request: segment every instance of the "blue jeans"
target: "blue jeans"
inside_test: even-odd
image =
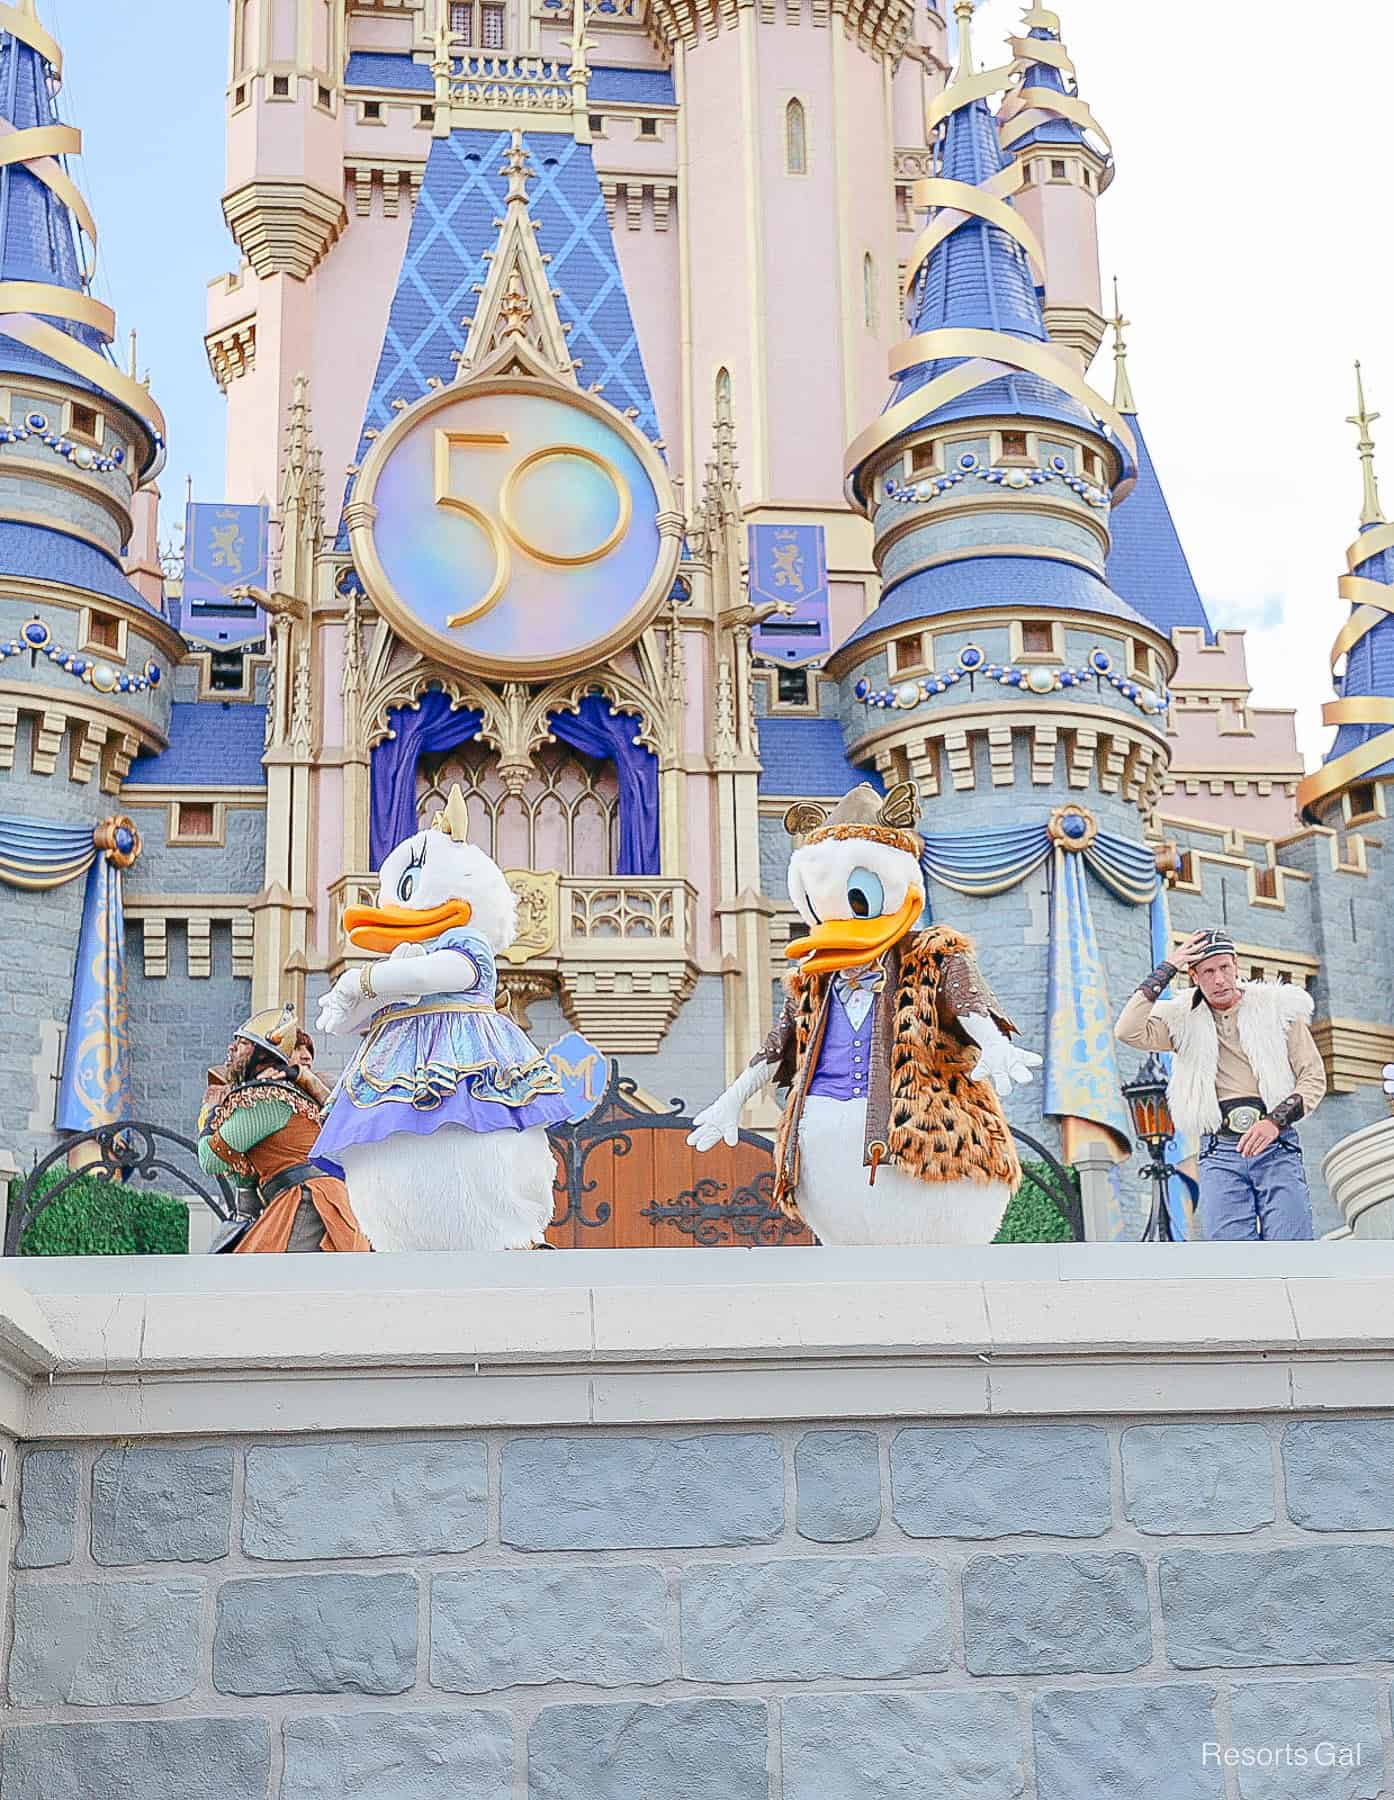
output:
[[[1212,1136],[1203,1137],[1199,1163],[1200,1221],[1206,1240],[1310,1241],[1313,1237],[1311,1204],[1297,1134],[1286,1129],[1268,1149],[1256,1157],[1242,1157],[1234,1146]]]

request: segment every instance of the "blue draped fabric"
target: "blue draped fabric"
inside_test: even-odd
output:
[[[55,1122],[60,1131],[84,1131],[130,1117],[130,1040],[124,954],[125,933],[121,870],[103,853],[98,853],[88,876]]]
[[[392,735],[373,747],[370,766],[370,861],[376,871],[390,851],[418,830],[416,782],[418,763],[422,756],[447,751],[475,737],[483,716],[478,710],[454,706],[449,695],[438,689],[425,690],[414,707],[391,708],[387,718]]]
[[[73,826],[32,820],[14,815],[0,815],[0,880],[11,886],[34,890],[57,887],[87,872],[98,854],[90,825]]]
[[[393,848],[418,830],[416,780],[420,757],[453,749],[476,736],[483,717],[478,710],[455,707],[446,693],[433,688],[423,693],[415,707],[392,708],[387,716],[393,734],[372,749],[370,776],[370,859],[376,870]],[[547,727],[558,740],[590,757],[612,761],[617,771],[620,833],[618,875],[659,874],[658,771],[655,753],[635,741],[640,722],[634,715],[613,712],[605,697],[593,693],[582,698],[577,712],[551,713]]]
[[[1165,939],[1165,912],[1161,885],[1151,848],[1100,832],[1079,851],[1056,845],[1045,823],[975,833],[964,837],[927,837],[921,863],[927,877],[961,894],[983,897],[1006,891],[1049,862],[1050,866],[1050,934],[1044,1112],[1055,1117],[1076,1117],[1102,1127],[1126,1144],[1131,1137],[1121,1092],[1113,1034],[1113,1020],[1102,959],[1090,910],[1085,868],[1128,905],[1149,905],[1151,937]]]
[[[1124,1142],[1130,1141],[1129,1117],[1121,1094],[1114,1044],[1113,1019],[1099,947],[1090,908],[1084,855],[1055,848],[1052,866],[1052,901],[1047,1006],[1047,1043],[1043,1111],[1051,1116],[1081,1118],[1103,1127]]]
[[[613,761],[617,770],[620,835],[617,875],[655,875],[660,873],[657,758],[651,750],[635,741],[641,723],[635,715],[615,712],[603,695],[589,694],[582,699],[577,712],[554,712],[547,722],[554,737],[586,755]]]
[[[62,1131],[83,1131],[124,1120],[130,1114],[130,1050],[121,865],[99,847],[92,826],[55,823],[0,814],[0,882],[27,890],[51,890],[87,874],[87,879],[55,1122]],[[138,851],[138,841],[127,820],[120,821],[131,840],[116,839],[128,863]]]

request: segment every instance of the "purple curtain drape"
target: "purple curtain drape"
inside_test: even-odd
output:
[[[383,740],[372,750],[370,772],[370,856],[373,869],[377,870],[391,850],[417,830],[416,793],[417,766],[422,756],[455,748],[476,735],[483,716],[477,709],[453,708],[449,696],[436,688],[422,693],[418,706],[389,709],[388,719],[395,736]]]
[[[609,703],[602,695],[590,694],[582,698],[578,712],[556,712],[549,716],[549,728],[557,739],[588,756],[612,760],[617,770],[620,834],[617,874],[625,875],[654,875],[659,874],[658,771],[655,753],[634,741],[641,722],[632,714],[612,714]]]
[[[372,751],[370,777],[370,857],[375,871],[392,849],[417,830],[416,795],[417,766],[422,756],[452,749],[476,736],[483,715],[475,709],[453,709],[448,694],[432,688],[421,695],[418,707],[391,708],[387,718],[396,736],[382,740]],[[593,693],[583,698],[578,711],[550,714],[549,728],[558,740],[588,756],[613,762],[617,771],[620,832],[618,875],[659,874],[658,771],[655,753],[634,741],[640,722],[633,714],[613,714],[605,697]]]

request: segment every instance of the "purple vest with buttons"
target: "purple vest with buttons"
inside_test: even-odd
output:
[[[860,1025],[855,1028],[838,992],[834,989],[818,1062],[808,1090],[809,1095],[843,1101],[866,1098],[873,1028],[878,1000],[874,1000]]]

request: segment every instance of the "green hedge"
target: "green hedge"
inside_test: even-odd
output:
[[[1046,1164],[1037,1161],[1023,1163],[1023,1180],[1020,1188],[1010,1201],[993,1242],[998,1244],[1063,1242],[1072,1240],[1070,1226],[1045,1182],[1054,1182],[1053,1173]],[[1068,1170],[1070,1175],[1077,1192],[1078,1182],[1073,1170]]]
[[[20,1255],[48,1256],[188,1254],[188,1211],[183,1202],[159,1191],[131,1188],[116,1182],[82,1174],[35,1219],[21,1239]],[[41,1180],[41,1192],[56,1186],[68,1171],[59,1166]],[[12,1200],[18,1202],[18,1183],[12,1189]]]

